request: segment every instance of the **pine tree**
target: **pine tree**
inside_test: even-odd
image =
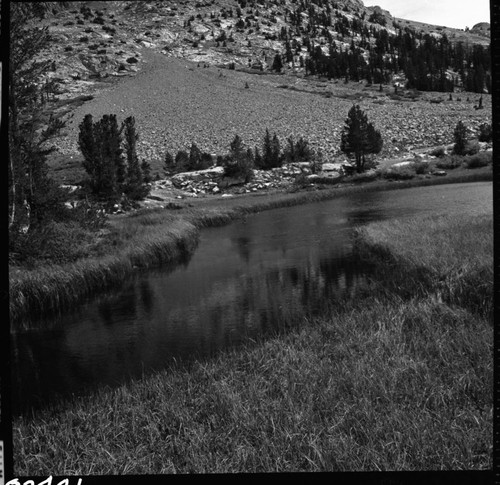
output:
[[[467,142],[467,131],[464,123],[460,120],[457,124],[454,131],[454,141],[455,141],[453,150],[455,154],[460,155],[464,155]]]
[[[126,175],[125,165],[122,156],[121,141],[121,131],[118,127],[116,115],[105,115],[97,122],[93,122],[92,116],[87,114],[79,127],[79,147],[84,157],[83,165],[90,177],[90,185],[93,193],[99,197],[107,199],[117,198],[121,193]]]
[[[198,147],[193,141],[190,148],[188,165],[187,169],[190,171],[194,171],[202,169],[201,168],[201,158],[202,152]]]
[[[264,168],[263,167],[263,160],[259,150],[258,147],[255,147],[254,160],[255,166],[260,169]]]
[[[277,53],[274,58],[272,66],[272,70],[277,72],[281,72],[283,65],[281,55],[278,53]]]
[[[223,159],[224,172],[225,176],[239,178],[243,178],[246,184],[253,176],[254,159],[251,149],[246,150],[239,135],[236,135],[230,145],[230,152]]]
[[[122,125],[124,136],[124,142],[127,164],[126,180],[123,189],[124,193],[133,200],[139,200],[144,198],[150,190],[145,183],[143,170],[140,165],[136,151],[136,147],[138,136],[135,126],[135,118],[131,116],[125,119]]]
[[[358,173],[363,172],[365,167],[367,154],[378,153],[381,151],[383,144],[380,132],[376,130],[372,124],[368,122],[366,114],[362,111],[358,105],[353,105],[348,114],[341,136],[341,150],[348,154],[354,154],[356,165],[356,169]]]
[[[183,150],[179,150],[175,158],[175,168],[177,172],[182,172],[187,171],[187,167],[189,163],[189,154],[185,151]]]
[[[53,96],[57,87],[56,82],[41,82],[51,69],[51,61],[38,61],[39,53],[48,45],[49,37],[48,28],[41,28],[36,25],[46,12],[41,5],[33,3],[11,2],[10,7],[10,37],[8,110],[9,114],[8,144],[9,154],[8,174],[9,206],[9,230],[14,235],[22,226],[27,232],[34,223],[40,223],[46,218],[53,218],[62,209],[61,192],[48,174],[47,157],[54,149],[49,144],[65,125],[59,118],[52,116],[52,109],[47,104],[48,99]]]
[[[167,150],[165,155],[164,162],[164,172],[168,175],[172,174],[175,170],[175,163],[173,155]]]

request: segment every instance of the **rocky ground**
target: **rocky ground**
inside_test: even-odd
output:
[[[480,96],[468,93],[452,94],[452,101],[445,93],[419,93],[412,99],[412,93],[394,93],[394,89],[386,87],[381,93],[378,87],[368,87],[361,83],[348,83],[305,79],[290,75],[255,75],[232,70],[207,67],[142,48],[140,52],[139,72],[135,76],[124,78],[95,93],[94,98],[77,107],[64,135],[57,142],[59,157],[57,161],[58,174],[63,180],[66,166],[66,183],[75,183],[75,169],[80,155],[77,145],[78,125],[88,112],[98,119],[104,114],[115,113],[121,120],[133,114],[140,136],[138,147],[139,156],[150,162],[154,173],[162,176],[162,165],[166,150],[174,154],[181,149],[189,150],[191,143],[195,142],[201,150],[216,154],[226,153],[234,136],[238,134],[248,147],[261,146],[266,127],[276,133],[284,144],[287,137],[305,137],[315,151],[321,151],[325,162],[344,161],[346,157],[339,151],[340,135],[346,115],[353,103],[358,103],[382,134],[385,146],[379,158],[405,157],[418,148],[452,143],[454,126],[460,118],[469,129],[470,136],[475,137],[480,123],[491,123],[491,95],[483,94],[483,110],[474,109]],[[77,171],[76,178],[84,174]]]

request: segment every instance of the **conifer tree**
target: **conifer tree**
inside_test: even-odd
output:
[[[272,70],[277,72],[281,72],[283,65],[281,55],[278,53],[277,53],[274,58],[272,66]]]
[[[121,146],[121,131],[118,127],[116,115],[104,115],[100,121],[94,122],[91,114],[87,114],[79,127],[79,147],[84,157],[83,166],[90,176],[90,186],[93,193],[101,198],[112,199],[120,195],[126,175]]]
[[[252,152],[250,149],[246,150],[239,135],[236,134],[230,145],[230,151],[228,155],[223,158],[223,164],[226,176],[243,178],[245,182],[248,182],[253,176],[254,161]]]
[[[464,155],[467,142],[467,137],[466,128],[463,122],[460,120],[457,124],[454,131],[454,141],[455,141],[453,150],[455,154],[460,155]]]
[[[172,174],[175,170],[175,163],[173,155],[167,150],[165,155],[164,162],[164,169],[165,173],[169,175]]]
[[[123,189],[124,193],[133,200],[139,200],[144,198],[149,191],[144,179],[147,174],[147,168],[145,172],[143,167],[139,164],[139,160],[136,151],[136,147],[138,136],[135,126],[135,118],[131,116],[124,120],[122,127],[124,135],[124,142],[127,165],[127,169],[126,180]]]
[[[175,167],[177,172],[181,172],[186,171],[188,166],[189,160],[189,154],[184,150],[179,150],[175,158]]]
[[[47,104],[48,98],[54,95],[57,87],[55,82],[41,83],[51,69],[51,61],[39,60],[39,54],[49,43],[48,27],[38,27],[38,23],[44,14],[44,7],[40,4],[28,2],[10,2],[10,45],[8,77],[9,87],[8,98],[8,148],[9,152],[8,175],[8,191],[9,229],[14,235],[22,226],[27,232],[33,223],[40,222],[47,217],[52,217],[62,208],[61,191],[48,175],[47,156],[55,149],[48,144],[54,138],[66,124],[52,114],[52,110]]]
[[[382,148],[382,138],[380,132],[376,130],[372,124],[368,122],[366,114],[362,111],[358,105],[353,105],[348,114],[341,136],[341,150],[347,154],[353,154],[355,158],[357,172],[360,173],[364,171],[366,160],[366,154],[379,153]]]
[[[201,168],[201,160],[202,152],[194,142],[193,141],[190,148],[188,166],[188,170],[193,171],[200,170]]]

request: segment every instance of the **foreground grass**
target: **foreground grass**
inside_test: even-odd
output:
[[[448,274],[451,286],[474,266],[464,255],[475,252],[478,265],[489,265],[492,234],[491,218],[479,221],[475,227],[477,241],[462,234],[466,223],[447,217],[429,225],[428,221],[412,221],[413,229],[420,228],[420,236],[397,223],[367,226],[363,251],[373,248],[373,261],[379,270],[385,265],[378,248],[408,249],[406,264],[423,271],[410,271],[414,283],[421,274],[420,289],[412,298],[392,292],[399,287],[404,289],[403,254],[398,254],[399,262],[378,275],[391,276],[397,284],[390,288],[374,282],[358,293],[356,299],[313,319],[305,319],[302,328],[275,338],[222,353],[215,360],[194,363],[190,369],[176,368],[113,390],[105,390],[43,412],[32,419],[18,418],[14,424],[15,469],[17,474],[103,474],[372,470],[434,470],[487,469],[492,467],[492,440],[493,330],[491,322],[476,306],[462,303],[463,293],[458,292],[450,303],[435,297],[431,268]],[[429,237],[436,247],[448,240],[442,255],[437,249],[423,250],[420,246]],[[483,287],[470,287],[469,292],[480,294]]]
[[[299,331],[258,345],[228,352],[211,362],[197,363],[189,370],[174,370],[110,391],[104,391],[31,420],[21,419],[14,426],[15,469],[17,474],[80,474],[249,472],[294,471],[487,469],[491,466],[492,392],[492,327],[483,320],[467,312],[428,300],[404,302],[388,299],[367,298],[339,313],[311,322]]]

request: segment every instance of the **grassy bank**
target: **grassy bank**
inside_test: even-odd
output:
[[[61,310],[82,301],[86,297],[94,293],[119,284],[138,268],[146,268],[187,257],[193,252],[198,242],[199,231],[188,221],[182,220],[165,213],[162,219],[164,224],[158,224],[146,216],[129,218],[126,223],[118,223],[106,236],[106,242],[99,246],[95,256],[83,259],[71,264],[43,266],[32,270],[10,271],[10,311],[11,323],[16,329],[22,324],[28,324],[29,316],[34,314],[38,316]]]
[[[226,224],[247,214],[278,208],[326,200],[368,190],[388,190],[440,184],[491,180],[491,169],[452,174],[449,178],[416,179],[396,182],[378,181],[324,188],[320,190],[301,190],[291,193],[277,193],[227,198],[194,199],[179,210],[150,209],[112,219],[106,233],[95,243],[90,256],[70,264],[41,266],[30,270],[14,267],[10,269],[9,290],[11,323],[16,326],[31,315],[38,316],[63,309],[75,304],[92,294],[117,284],[136,270],[174,261],[189,254],[196,246],[200,228]]]
[[[211,361],[193,363],[190,369],[176,368],[113,390],[105,390],[43,412],[33,419],[19,418],[14,424],[15,469],[17,474],[97,474],[376,470],[438,470],[487,469],[492,467],[492,443],[493,327],[481,309],[464,301],[465,295],[459,291],[449,303],[436,297],[432,273],[447,274],[450,287],[460,287],[457,281],[478,267],[491,265],[492,223],[486,218],[477,221],[474,238],[462,234],[465,224],[452,217],[411,222],[413,231],[398,223],[370,225],[358,234],[358,241],[364,240],[363,250],[380,271],[390,250],[397,263],[375,274],[396,280],[390,290],[379,282],[372,282],[351,301],[312,320],[305,320],[301,329],[223,353]],[[404,281],[408,274],[399,270],[404,266],[424,269],[419,273],[412,271],[412,281],[421,288],[409,299]],[[484,288],[471,286],[468,291],[482,296]],[[464,255],[475,252],[475,265]],[[429,246],[445,245],[442,252]],[[402,297],[394,290],[402,288]]]
[[[436,299],[452,305],[460,305],[484,316],[492,317],[493,309],[493,223],[492,216],[486,215],[481,216],[462,214],[420,218],[407,221],[393,221],[374,224],[356,230],[356,246],[358,255],[365,261],[376,266],[378,275],[383,279],[391,290],[407,297],[432,293]]]

